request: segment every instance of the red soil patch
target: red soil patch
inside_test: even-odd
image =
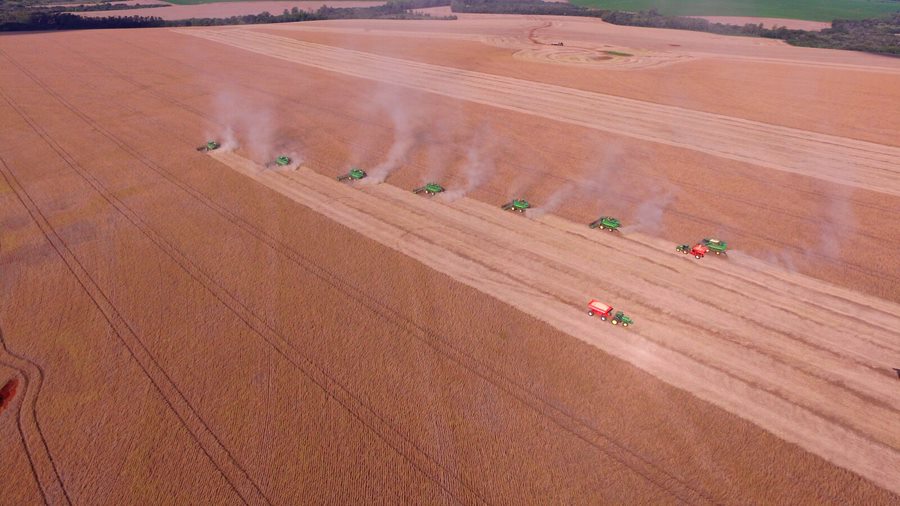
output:
[[[6,383],[0,390],[0,413],[2,413],[10,403],[15,394],[17,390],[18,384],[18,379],[14,378],[6,382]]]

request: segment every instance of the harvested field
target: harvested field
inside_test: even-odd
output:
[[[245,1],[205,3],[186,5],[174,5],[164,8],[157,8],[103,11],[77,12],[72,13],[87,17],[132,16],[151,16],[169,20],[196,18],[219,18],[257,14],[265,12],[275,15],[281,14],[285,9],[290,10],[296,7],[301,10],[311,12],[316,10],[323,6],[342,7],[366,7],[382,5],[384,1],[369,1],[337,0],[332,2],[312,1]]]
[[[890,225],[900,202],[896,185],[900,65],[893,60],[698,34],[673,34],[558,18],[464,16],[457,22],[355,21],[213,29],[96,31],[0,36],[0,379],[22,378],[12,403],[0,416],[0,449],[19,479],[0,492],[0,503],[113,503],[741,503],[892,504],[898,499],[900,389],[893,369],[900,361],[900,265],[878,247],[900,241]],[[667,57],[667,64],[628,67],[521,57],[521,51],[555,42],[617,58]],[[729,256],[695,259],[674,253],[674,244],[713,235],[729,240]],[[595,296],[632,315],[636,324],[624,330],[588,317],[584,305]],[[619,216],[626,227],[618,234],[587,229],[600,213]],[[523,216],[500,211],[499,204],[524,195],[536,206]],[[304,164],[295,170],[263,170],[264,163],[283,153]],[[449,192],[429,198],[408,191],[426,181],[439,181]],[[333,180],[353,164],[371,175],[356,185]],[[194,149],[212,137],[224,148],[205,154]]]
[[[714,23],[718,23],[738,25],[753,24],[761,24],[767,28],[772,28],[778,26],[782,26],[791,29],[809,30],[812,31],[831,27],[831,22],[815,21],[808,21],[796,19],[753,17],[731,16],[690,16],[706,19]]]

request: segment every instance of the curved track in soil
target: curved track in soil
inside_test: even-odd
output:
[[[15,414],[17,426],[33,475],[45,504],[72,504],[40,426],[36,408],[44,376],[41,366],[8,348],[0,328],[0,362],[17,371],[22,379],[17,388],[16,398],[12,399],[12,404],[19,406]]]

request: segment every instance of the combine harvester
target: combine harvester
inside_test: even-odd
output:
[[[279,155],[274,161],[268,162],[265,166],[266,168],[275,167],[283,167],[288,166],[292,162],[291,158],[285,155]]]
[[[200,152],[207,152],[216,150],[220,147],[220,143],[214,140],[208,140],[205,144],[200,146],[195,149]]]
[[[435,183],[427,183],[426,185],[416,188],[412,191],[416,194],[423,193],[423,192],[427,195],[434,195],[442,192],[446,189],[439,184]]]
[[[504,210],[509,210],[516,211],[520,213],[525,213],[525,211],[531,207],[531,204],[527,201],[523,199],[515,199],[503,205],[502,208]]]
[[[713,238],[703,238],[700,243],[707,247],[711,251],[718,255],[722,254],[726,254],[727,250],[727,243]]]
[[[337,179],[339,181],[357,181],[367,177],[367,173],[363,170],[357,167],[352,167],[348,173],[338,176]]]
[[[616,231],[620,228],[621,224],[619,220],[615,218],[606,216],[602,216],[597,220],[593,222],[589,225],[591,229],[599,228],[602,230],[606,229],[612,232]]]
[[[596,299],[591,299],[588,304],[588,315],[592,317],[596,315],[599,315],[602,321],[610,320],[610,324],[617,325],[621,323],[623,327],[627,327],[633,324],[633,320],[622,311],[613,312],[614,308]]]

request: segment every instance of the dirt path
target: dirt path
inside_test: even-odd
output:
[[[766,124],[752,121],[516,79],[381,56],[239,29],[222,30],[178,30],[182,33],[203,38],[284,60],[350,75],[428,91],[455,98],[527,113],[673,146],[684,147],[721,157],[892,195],[900,195],[900,148]]]
[[[659,242],[639,235],[584,234],[584,227],[551,217],[526,221],[465,198],[449,204],[423,198],[387,185],[350,187],[304,169],[287,173],[268,171],[232,153],[214,153],[215,159],[363,234],[512,305],[676,385],[756,423],[836,463],[853,470],[894,491],[900,490],[892,478],[900,467],[900,439],[891,422],[900,410],[900,395],[890,377],[890,363],[900,361],[900,348],[892,338],[892,329],[900,327],[900,307],[876,299],[864,298],[802,276],[765,269],[753,260],[708,258],[699,263],[666,250]],[[626,332],[585,317],[581,302],[602,287],[602,295],[636,316],[637,324]],[[595,260],[584,253],[594,250],[603,251]]]

